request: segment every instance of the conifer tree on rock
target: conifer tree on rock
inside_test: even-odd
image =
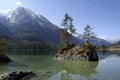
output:
[[[97,35],[93,32],[95,31],[91,31],[94,29],[89,26],[91,25],[85,25],[87,26],[83,29],[85,30],[83,34],[83,38],[84,38],[86,42],[91,42],[89,41],[93,39],[97,37],[94,37]]]
[[[73,19],[66,13],[62,23],[61,26],[63,26],[63,29],[60,29],[61,37],[62,38],[60,38],[62,43],[66,43],[66,45],[69,45],[70,44],[70,40],[72,36],[72,34],[76,33],[75,32],[74,26],[73,23]]]

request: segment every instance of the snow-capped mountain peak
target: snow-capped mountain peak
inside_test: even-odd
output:
[[[22,41],[45,41],[59,43],[59,27],[57,27],[57,26],[53,24],[43,16],[39,14],[39,15],[30,10],[30,9],[22,7],[19,7],[15,9],[16,10],[10,11],[7,15],[3,16],[0,16],[0,23],[6,27],[9,31],[11,33],[14,34],[12,35],[8,34],[4,36],[7,36],[11,38],[11,42],[12,40],[15,41],[19,41],[19,40]],[[1,28],[0,33],[2,34],[3,32],[1,32],[1,30],[4,30],[2,29]],[[15,37],[16,37],[20,39],[16,40],[16,38]],[[7,31],[3,31],[5,32],[9,32]],[[13,37],[13,35],[14,36],[14,40]],[[9,38],[8,40],[10,41]]]
[[[39,14],[37,14],[32,11],[28,8],[26,8],[19,6],[21,7],[16,8],[15,10],[11,11],[7,14],[7,19],[12,23],[17,23],[23,21],[21,22],[26,21],[33,20],[31,21],[35,21],[38,20],[40,24],[41,22],[41,21],[46,23],[50,23],[50,21],[48,20],[43,16]]]
[[[17,20],[21,20],[22,18],[26,18],[27,20],[27,17],[32,18],[36,16],[36,14],[29,9],[27,8],[21,7],[16,8],[15,10],[11,11],[7,14],[8,19],[13,23],[17,21]]]
[[[20,7],[19,6],[16,10],[20,11],[19,12],[23,11],[27,13],[30,13],[28,14],[34,17],[36,16],[36,14],[28,8]]]

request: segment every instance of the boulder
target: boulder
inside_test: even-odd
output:
[[[10,62],[11,60],[8,56],[3,53],[0,53],[0,62]]]
[[[8,73],[3,74],[0,78],[0,80],[19,80],[24,79],[25,80],[29,80],[29,78],[36,76],[34,75],[36,74],[31,71],[15,71],[8,74]]]
[[[80,61],[78,60],[82,61],[80,60],[87,61],[98,61],[98,58],[97,53],[94,46],[93,46],[87,42],[86,42],[83,47],[79,47],[81,46],[77,44],[74,44],[68,45],[63,48],[55,55],[54,59],[59,60],[69,60]]]

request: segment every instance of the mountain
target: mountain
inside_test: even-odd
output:
[[[59,43],[59,39],[60,35],[59,31],[59,27],[55,25],[48,20],[46,18],[39,14],[35,14],[34,12],[27,8],[21,7],[19,7],[15,10],[11,11],[7,14],[0,14],[0,34],[9,42],[46,42]],[[78,42],[80,40],[74,37],[71,38]],[[5,37],[6,36],[8,37]]]
[[[46,18],[39,14],[35,14],[34,12],[27,8],[21,7],[16,8],[15,10],[11,11],[7,14],[0,14],[0,35],[4,37],[7,41],[8,42],[48,42],[57,43],[61,42],[59,40],[60,35],[59,31],[59,27],[55,25],[48,20]],[[103,45],[107,46],[111,44],[105,40],[97,38],[96,39],[95,41],[91,41],[92,44],[99,46]],[[72,43],[73,41],[76,42],[83,43],[84,39],[80,36],[83,36],[78,34],[77,35],[73,35],[72,39]]]
[[[0,32],[1,32],[0,36],[3,36],[5,38],[10,39],[10,35],[12,35],[12,34],[9,29],[4,26],[5,25],[0,24]]]
[[[118,41],[109,47],[111,48],[115,48],[118,49],[116,48],[120,49],[120,40]]]
[[[107,47],[113,45],[111,43],[106,40],[99,38],[97,38],[93,40],[90,42],[96,46],[103,46],[103,45]]]
[[[114,45],[115,44],[119,42],[120,40],[120,39],[117,39],[113,40],[106,40],[109,42]]]
[[[120,41],[119,40],[116,44],[116,45],[120,45]]]
[[[45,41],[58,43],[59,41],[59,27],[57,27],[57,26],[53,24],[45,18],[43,16],[39,15],[37,15],[29,9],[21,7],[19,7],[15,10],[10,12],[5,16],[0,16],[0,24],[3,26],[0,28],[3,28],[2,31],[0,31],[1,36],[4,33],[10,32],[11,34],[11,35],[9,34],[8,36],[13,36],[11,37],[15,39],[12,39],[17,42],[20,41],[30,41],[28,42],[37,41]]]
[[[89,42],[95,46],[104,46],[102,45],[107,46],[111,46],[113,44],[108,41],[100,38],[95,37],[97,38],[94,38],[96,39],[90,40],[91,41]],[[73,36],[75,36],[79,38],[80,40],[84,41],[83,35],[78,33]]]

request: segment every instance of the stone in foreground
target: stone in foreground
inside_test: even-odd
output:
[[[82,61],[98,61],[98,58],[97,53],[95,49],[95,47],[88,43],[85,43],[83,47],[81,49],[80,45],[79,45],[74,44],[68,45],[61,49],[57,54],[58,55],[55,55],[54,59],[59,60],[67,60]]]
[[[0,53],[0,62],[10,62],[11,60],[8,56],[3,53]]]
[[[36,76],[34,75],[36,74],[31,71],[16,71],[9,73],[10,74],[6,73],[5,74],[1,76],[0,80],[22,80],[20,79],[25,80],[29,80],[30,78]]]

